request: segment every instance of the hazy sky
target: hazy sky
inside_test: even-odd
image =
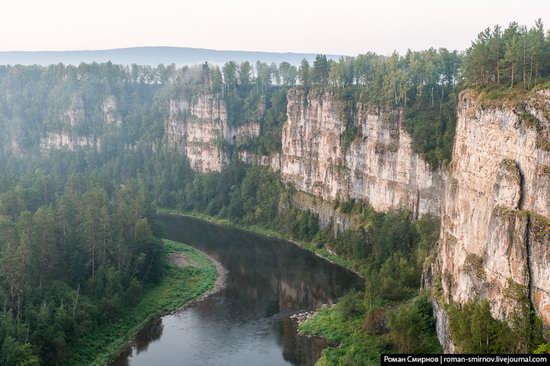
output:
[[[536,18],[542,17],[547,30],[550,25],[550,0],[306,0],[119,0],[3,0],[0,21],[0,50],[38,50],[103,49],[138,46],[181,46],[233,50],[327,53],[355,55],[369,50],[385,54],[394,50],[421,49],[432,46],[464,50],[480,30],[497,23],[506,24],[513,20],[531,26]]]

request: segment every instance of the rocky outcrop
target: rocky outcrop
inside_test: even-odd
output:
[[[299,191],[292,195],[291,202],[293,207],[303,210],[308,210],[318,215],[319,219],[319,227],[322,229],[330,227],[334,236],[336,237],[341,233],[349,229],[352,225],[350,216],[346,214],[336,211],[331,203],[310,194]]]
[[[169,100],[169,115],[166,127],[166,135],[168,145],[175,148],[182,153],[186,155],[193,169],[203,172],[220,171],[227,160],[226,152],[223,150],[224,132],[227,128],[227,111],[224,103],[209,95],[200,95],[192,104],[182,100]]]
[[[118,107],[117,100],[115,96],[110,95],[104,99],[102,104],[101,109],[103,113],[103,120],[104,124],[108,125],[121,126],[122,120],[118,112]]]
[[[68,128],[72,128],[77,126],[79,122],[83,120],[84,116],[84,103],[81,96],[78,94],[72,96],[69,106],[65,110],[62,114],[61,119],[65,122],[63,127]]]
[[[290,204],[295,208],[306,211],[311,211],[319,217],[319,227],[322,229],[329,227],[332,229],[332,233],[335,237],[352,227],[351,219],[349,215],[335,210],[331,203],[308,193],[297,191],[292,195]]]
[[[227,109],[224,101],[211,95],[205,94],[197,96],[191,103],[185,100],[169,100],[169,115],[167,120],[165,133],[168,146],[176,149],[187,157],[193,169],[202,172],[209,172],[220,171],[228,160],[225,144],[230,144],[259,135],[260,127],[258,122],[245,123],[236,128],[231,128],[228,124],[228,118]]]
[[[411,147],[411,138],[404,129],[402,112],[398,110],[380,110],[358,103],[350,115],[334,92],[311,90],[308,95],[300,88],[288,92],[287,120],[282,130],[282,153],[262,157],[248,151],[238,151],[238,157],[246,163],[267,166],[280,173],[282,180],[296,187],[291,206],[318,213],[321,227],[331,226],[335,235],[351,226],[349,218],[333,209],[333,201],[342,201],[350,198],[362,200],[379,212],[406,207],[416,218],[428,212],[442,217],[442,229],[434,262],[424,276],[424,284],[435,289],[434,306],[439,338],[447,351],[454,350],[444,303],[449,302],[463,304],[473,299],[489,299],[492,315],[499,319],[511,319],[528,300],[546,325],[550,326],[550,142],[549,130],[550,93],[534,93],[522,102],[511,105],[482,102],[474,92],[463,92],[459,98],[457,129],[453,157],[448,172],[429,167]],[[167,143],[187,155],[193,168],[203,172],[220,171],[228,158],[225,146],[258,136],[261,126],[253,121],[237,129],[229,128],[226,104],[212,96],[198,96],[192,103],[181,100],[171,100],[166,128]]]
[[[475,92],[467,91],[461,94],[459,99],[456,138],[443,209],[441,235],[435,267],[439,273],[431,277],[438,279],[432,286],[441,287],[442,293],[441,301],[462,304],[473,299],[487,299],[490,303],[493,316],[499,319],[510,319],[521,307],[521,301],[530,301],[545,325],[550,325],[550,199],[550,151],[547,147],[550,124],[545,111],[550,110],[550,95],[536,92],[521,103],[510,105],[481,102]],[[438,327],[440,340],[448,338],[442,327]]]
[[[52,149],[74,151],[80,148],[91,148],[100,149],[101,145],[101,138],[97,136],[90,136],[80,135],[75,132],[85,120],[86,111],[83,99],[78,93],[71,97],[68,107],[58,116],[60,122],[58,125],[60,129],[56,132],[49,132],[44,136],[41,137],[39,146],[41,151]],[[122,123],[122,119],[119,115],[117,101],[115,97],[111,95],[106,97],[101,104],[102,119],[98,116],[99,125],[96,127],[100,130],[110,126],[120,127]],[[15,148],[11,150],[15,153]]]
[[[240,125],[235,128],[229,129],[229,136],[226,136],[226,138],[230,138],[233,143],[245,142],[256,137],[260,135],[260,123],[256,121],[250,121],[241,125]]]
[[[346,119],[342,105],[333,91],[310,91],[308,95],[301,89],[293,89],[288,92],[288,119],[283,128],[282,138],[281,175],[283,180],[293,184],[297,189],[314,195],[328,201],[352,198],[363,200],[379,211],[387,211],[397,208],[408,208],[417,216],[427,213],[439,215],[443,188],[443,176],[439,170],[433,170],[411,149],[411,138],[403,128],[403,119],[401,111],[391,110],[382,111],[359,104],[353,116],[353,125],[357,132],[347,146],[343,137],[347,127]]]
[[[455,348],[449,333],[448,331],[449,327],[449,321],[448,316],[445,311],[443,306],[434,300],[432,301],[433,309],[433,313],[436,320],[436,331],[438,338],[439,342],[444,350],[448,353],[455,353]]]
[[[550,326],[550,220],[546,217],[533,214],[529,231],[529,272],[531,284],[530,293],[531,301],[540,317],[546,326]],[[550,179],[547,174],[546,179]]]
[[[100,149],[101,145],[100,139],[93,137],[71,135],[65,132],[54,133],[49,133],[40,140],[40,147],[41,151],[45,151],[51,149],[74,151],[80,148],[89,148]]]
[[[281,163],[281,153],[274,153],[270,155],[259,155],[246,150],[241,150],[243,151],[239,151],[239,159],[246,164],[253,165],[261,166],[270,167],[273,171],[278,172],[280,171]]]

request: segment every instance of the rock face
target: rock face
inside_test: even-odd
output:
[[[439,274],[431,285],[442,288],[443,300],[462,304],[473,299],[486,299],[490,302],[492,315],[499,319],[509,319],[520,309],[520,298],[529,299],[546,326],[550,325],[550,220],[550,150],[548,146],[550,95],[542,93],[535,94],[516,107],[483,103],[474,92],[466,91],[459,97],[457,129],[453,157],[444,201],[439,249],[436,261],[432,269]],[[443,326],[438,328],[441,343],[450,351],[447,331]]]
[[[345,136],[347,118],[336,95],[331,92],[311,92],[306,96],[302,90],[290,90],[288,96],[288,119],[283,128],[280,172],[282,179],[308,195],[298,194],[293,205],[318,212],[322,223],[344,230],[349,224],[344,217],[338,217],[324,202],[352,198],[364,200],[379,212],[399,208],[409,208],[417,217],[428,212],[442,217],[442,228],[436,260],[425,277],[427,284],[440,290],[443,302],[465,303],[474,299],[488,299],[494,318],[509,320],[525,307],[526,300],[530,302],[545,325],[550,325],[550,92],[533,93],[519,104],[481,102],[476,94],[470,91],[463,92],[459,99],[457,128],[453,159],[448,172],[433,170],[411,149],[411,137],[404,131],[402,114],[398,111],[374,110],[363,105],[357,105],[351,121],[358,131],[350,138]],[[441,344],[451,353],[454,349],[444,305],[435,302],[434,307]],[[267,159],[261,165],[273,165]]]
[[[73,132],[85,121],[86,109],[81,95],[76,94],[71,97],[68,107],[58,116],[59,125],[59,129],[55,132],[50,131],[40,139],[40,151],[51,149],[74,151],[80,148],[94,148],[99,149],[101,146],[101,138],[96,136],[84,136]],[[115,97],[111,95],[106,97],[101,105],[102,116],[102,120],[94,121],[100,123],[100,129],[104,127],[111,126],[120,127],[122,123],[122,119],[119,115],[117,101]],[[16,151],[13,147],[11,151]]]
[[[293,207],[303,210],[308,210],[318,215],[319,219],[319,227],[322,229],[328,227],[332,228],[333,235],[337,237],[341,233],[351,228],[352,224],[349,215],[336,211],[331,203],[312,195],[298,191],[292,195],[292,201],[291,203]]]
[[[113,95],[106,97],[102,104],[101,109],[103,113],[103,120],[104,124],[108,125],[112,125],[119,126],[123,123],[118,113],[118,108],[117,99]]]
[[[81,96],[77,94],[72,96],[70,103],[68,107],[64,112],[60,118],[64,121],[65,127],[73,128],[73,127],[77,126],[78,122],[84,118],[84,103]]]
[[[346,123],[340,111],[343,109],[336,95],[329,91],[321,92],[311,91],[307,96],[301,89],[293,89],[288,92],[288,119],[283,128],[282,138],[281,175],[283,180],[293,184],[297,189],[329,201],[337,199],[342,200],[349,198],[361,199],[367,202],[377,211],[386,211],[396,208],[408,208],[417,216],[427,213],[439,215],[443,188],[443,178],[440,170],[433,170],[411,149],[411,138],[402,126],[402,114],[398,111],[378,111],[360,104],[353,116],[353,123],[359,131],[348,147],[344,146],[342,136],[346,129]]]
[[[258,155],[245,150],[241,150],[243,151],[239,151],[239,159],[246,164],[262,166],[270,167],[273,171],[278,172],[280,171],[281,163],[281,153],[274,153],[270,155]]]
[[[313,211],[319,215],[321,227],[331,226],[336,234],[350,226],[349,218],[334,211],[331,200],[361,199],[380,212],[406,207],[418,217],[429,212],[442,217],[440,240],[434,263],[424,275],[425,285],[437,289],[439,302],[434,301],[438,335],[444,348],[451,353],[454,349],[443,302],[463,304],[473,299],[489,299],[493,316],[499,319],[511,319],[526,301],[530,301],[545,325],[550,326],[550,146],[549,130],[550,93],[539,92],[516,106],[482,103],[474,92],[463,92],[459,99],[457,128],[453,159],[448,172],[431,168],[411,149],[411,138],[403,127],[402,111],[394,110],[377,110],[358,103],[352,115],[348,116],[337,96],[331,91],[310,91],[308,95],[298,88],[288,92],[287,120],[282,130],[282,153],[269,156],[258,156],[246,151],[238,151],[238,157],[246,163],[267,166],[280,173],[282,180],[293,185],[298,191],[293,197],[292,206]],[[193,168],[201,172],[220,171],[229,158],[223,146],[260,134],[260,124],[251,122],[238,129],[228,127],[227,109],[224,103],[212,96],[202,94],[191,103],[180,100],[171,100],[166,129],[167,143],[187,155]],[[355,132],[347,137],[348,124],[354,126]]]
[[[166,135],[168,144],[187,156],[193,169],[203,172],[220,171],[228,158],[222,148],[224,137],[224,132],[227,128],[227,111],[223,103],[208,95],[201,95],[191,104],[183,100],[169,100],[169,115],[166,128]]]
[[[98,138],[81,136],[71,135],[65,132],[60,132],[58,133],[48,133],[45,137],[41,138],[40,143],[40,149],[43,151],[51,149],[74,151],[80,148],[84,147],[91,148],[100,149],[101,145],[101,142]]]
[[[228,124],[228,118],[227,109],[224,101],[209,95],[200,95],[191,103],[184,100],[169,100],[169,114],[166,125],[167,145],[187,156],[193,169],[202,172],[209,172],[220,171],[228,160],[227,154],[224,148],[224,144],[231,144],[237,141],[257,136],[261,130],[258,122],[250,122],[233,129]]]

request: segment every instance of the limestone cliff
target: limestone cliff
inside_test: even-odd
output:
[[[541,92],[533,93],[520,102],[512,104],[481,101],[477,94],[471,91],[464,91],[459,98],[456,138],[442,213],[442,226],[437,258],[428,275],[428,285],[441,289],[443,302],[451,301],[461,304],[473,299],[488,299],[493,316],[499,319],[509,319],[518,311],[522,297],[529,300],[546,326],[550,325],[550,151],[549,130],[550,94]],[[452,351],[445,316],[439,308],[438,330],[440,341]]]
[[[319,221],[319,227],[322,228],[330,227],[334,236],[336,236],[352,227],[351,219],[349,215],[340,212],[334,209],[331,203],[313,195],[298,191],[291,196],[291,203],[293,207],[303,210],[308,210],[318,215]]]
[[[509,320],[525,300],[529,300],[544,324],[550,325],[550,169],[550,92],[531,93],[521,102],[482,101],[475,92],[465,91],[459,97],[457,128],[452,162],[447,170],[430,168],[411,147],[411,138],[404,128],[402,112],[398,110],[379,110],[359,103],[355,107],[351,119],[355,134],[346,140],[346,130],[350,128],[350,122],[337,95],[331,91],[311,91],[307,94],[301,89],[291,89],[288,94],[287,119],[282,130],[282,152],[268,156],[258,156],[246,151],[238,151],[238,158],[247,163],[268,166],[280,173],[282,180],[294,186],[299,192],[293,196],[293,207],[311,210],[319,214],[321,226],[332,226],[336,233],[349,227],[349,218],[334,211],[331,200],[361,199],[380,212],[407,207],[417,217],[428,212],[442,217],[442,228],[434,262],[425,274],[425,285],[437,289],[439,302],[434,304],[439,338],[448,352],[453,350],[444,302],[463,304],[472,299],[489,299],[494,317]],[[170,101],[166,130],[167,143],[187,155],[193,168],[203,172],[220,171],[229,158],[224,147],[239,140],[258,136],[261,126],[256,122],[246,123],[238,129],[228,127],[227,109],[223,101],[209,95],[201,95],[191,103],[181,100]]]
[[[101,139],[94,137],[89,137],[83,136],[71,135],[65,132],[54,133],[52,132],[41,138],[40,143],[40,149],[43,151],[50,149],[73,151],[83,147],[88,148],[100,149],[101,145]]]
[[[101,109],[103,113],[103,120],[104,124],[109,125],[121,126],[122,122],[122,119],[119,114],[118,109],[118,104],[117,99],[111,95],[104,99],[102,104]]]
[[[403,117],[400,111],[374,109],[362,104],[358,105],[353,117],[353,124],[358,131],[354,139],[346,147],[342,137],[347,127],[342,111],[343,107],[333,91],[310,91],[308,95],[301,89],[293,89],[288,92],[288,118],[283,128],[282,139],[282,149],[280,170],[283,181],[293,184],[297,189],[314,195],[328,201],[352,198],[364,200],[378,211],[386,211],[397,208],[408,208],[417,216],[427,213],[439,215],[443,188],[443,177],[439,170],[433,170],[411,149],[411,138],[403,128]]]
[[[202,172],[209,172],[220,171],[229,159],[223,144],[231,144],[239,140],[257,136],[260,131],[259,123],[254,121],[243,124],[237,128],[231,128],[228,123],[228,115],[226,106],[224,101],[209,94],[204,94],[196,97],[191,103],[185,100],[177,100],[173,99],[169,101],[169,113],[166,124],[166,137],[168,145],[187,156],[193,169]]]
[[[80,94],[75,94],[70,98],[67,106],[59,114],[54,114],[54,118],[50,122],[52,129],[40,138],[39,147],[42,152],[51,149],[74,151],[80,148],[88,148],[101,149],[101,134],[107,129],[111,127],[121,127],[122,123],[122,119],[119,113],[117,100],[115,96],[111,95],[107,96],[100,105],[101,114],[97,116],[92,113],[94,106],[90,105],[86,106]],[[87,124],[97,126],[96,135],[87,135],[79,134],[77,131],[88,128]],[[17,151],[13,147],[12,151]],[[86,119],[87,114],[89,118]]]
[[[243,151],[239,151],[239,159],[243,162],[250,165],[254,165],[270,167],[274,172],[279,172],[281,167],[281,153],[274,153],[270,155],[258,155],[250,152],[246,150],[241,150]]]

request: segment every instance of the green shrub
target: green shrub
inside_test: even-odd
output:
[[[541,344],[532,352],[535,354],[550,354],[550,343],[544,343],[546,344]]]
[[[433,316],[431,303],[426,295],[421,295],[406,303],[400,305],[388,315],[389,336],[394,345],[396,350],[400,353],[433,353],[440,352],[440,348],[439,343],[435,334],[435,320]]]
[[[512,332],[508,325],[504,322],[494,319],[491,314],[488,301],[484,300],[480,302],[472,301],[465,304],[460,309],[456,304],[449,305],[449,323],[453,340],[457,347],[459,352],[468,353],[510,353],[513,349],[513,341]]]
[[[344,319],[348,319],[353,318],[359,315],[364,313],[364,305],[362,296],[363,295],[356,291],[351,291],[341,298],[338,303],[339,308],[342,315]]]

